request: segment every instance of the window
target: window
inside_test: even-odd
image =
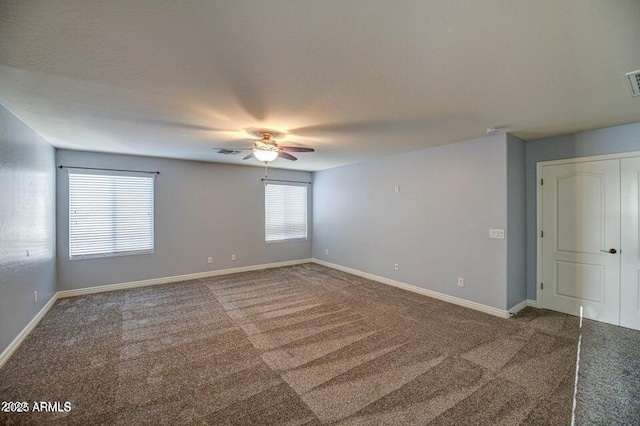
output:
[[[268,242],[307,239],[307,186],[284,185],[280,184],[265,183],[265,240]]]
[[[94,173],[90,171],[69,169],[69,255],[70,259],[154,253],[154,174],[123,172],[112,173],[106,172]]]

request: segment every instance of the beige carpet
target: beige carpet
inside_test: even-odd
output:
[[[457,424],[569,424],[572,414],[577,342],[581,332],[576,318],[547,311],[529,309],[508,321],[312,264],[295,266],[59,300],[0,371],[0,401],[70,401],[73,409],[66,413],[0,414],[1,424],[257,424]],[[634,331],[626,339],[638,339]]]

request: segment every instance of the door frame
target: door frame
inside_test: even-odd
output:
[[[631,152],[625,152],[614,154],[610,154],[587,156],[547,161],[541,161],[536,163],[536,251],[537,255],[536,268],[536,306],[541,309],[544,303],[543,294],[540,288],[540,280],[542,276],[542,272],[543,254],[541,233],[542,229],[542,195],[543,185],[539,185],[542,177],[542,167],[566,164],[622,159],[627,158],[640,157],[640,151],[633,151]]]

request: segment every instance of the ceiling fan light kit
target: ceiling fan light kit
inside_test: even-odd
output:
[[[254,149],[253,153],[256,158],[260,161],[267,163],[272,161],[276,159],[279,155],[278,151],[272,150],[264,150]]]

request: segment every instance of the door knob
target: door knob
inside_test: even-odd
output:
[[[616,254],[617,252],[618,251],[614,248],[612,248],[608,250],[601,250],[601,252],[609,253],[612,254]]]

